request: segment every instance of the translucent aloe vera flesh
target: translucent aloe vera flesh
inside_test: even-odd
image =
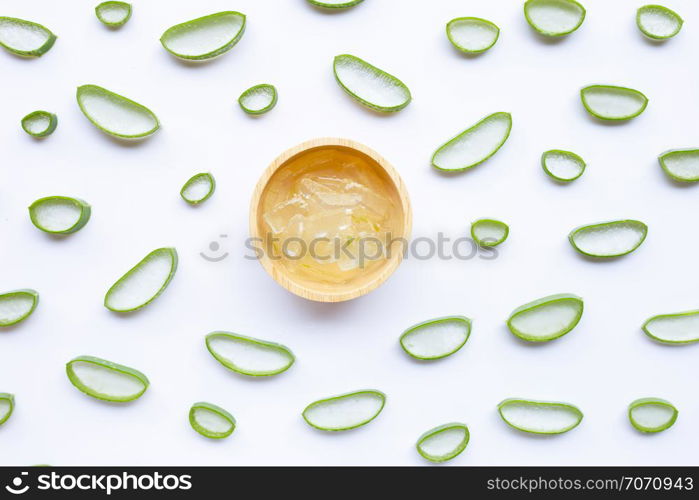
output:
[[[102,400],[114,402],[127,402],[137,399],[145,392],[149,385],[149,379],[138,370],[96,357],[88,356],[78,356],[66,364],[66,372],[70,382],[78,389],[91,397]]]
[[[667,151],[661,154],[658,158],[661,167],[666,174],[673,179],[680,182],[695,182],[699,181],[699,149],[694,148],[690,149],[680,149]]]
[[[189,413],[189,422],[193,429],[205,437],[213,439],[220,439],[225,438],[232,434],[236,426],[236,420],[229,412],[219,406],[204,402],[193,403]]]
[[[35,227],[47,233],[54,234],[70,234],[78,231],[84,227],[90,219],[91,213],[91,208],[89,204],[80,199],[62,196],[51,196],[36,200],[29,208],[29,212],[31,220]]]
[[[400,338],[400,344],[405,352],[416,359],[427,360],[432,360],[444,358],[460,350],[469,338],[471,330],[471,319],[461,316],[450,316],[425,321],[412,326],[403,333]]]
[[[493,219],[480,219],[473,222],[471,226],[471,235],[474,241],[481,247],[494,247],[504,242],[507,238],[509,234],[509,226],[503,222]]]
[[[7,327],[15,325],[25,320],[33,313],[37,306],[39,301],[39,295],[36,291],[29,289],[21,289],[0,294],[0,327]]]
[[[671,427],[677,419],[678,415],[678,410],[668,401],[658,398],[642,398],[634,401],[629,405],[628,411],[628,415],[631,425],[641,432],[648,433],[655,433],[664,431]]]
[[[577,326],[583,314],[583,301],[580,297],[570,294],[558,294],[545,297],[523,305],[514,310],[507,321],[507,326],[512,333],[523,340],[534,342],[543,342],[553,340],[567,334]]]
[[[659,342],[670,344],[685,344],[699,342],[699,310],[683,312],[657,315],[648,319],[643,325],[643,331],[651,338]]]
[[[586,12],[584,7],[579,3],[573,0],[527,0],[524,5],[524,11],[525,17],[529,25],[539,33],[546,36],[563,36],[571,33],[578,29],[582,24],[585,18]]]
[[[22,129],[28,134],[34,137],[41,138],[51,135],[56,129],[58,122],[57,116],[54,114],[43,110],[39,110],[30,113],[21,119],[21,123]]]
[[[158,130],[160,125],[158,120],[154,113],[144,106],[127,98],[96,85],[84,85],[78,87],[76,96],[78,104],[81,110],[91,123],[103,132],[116,137],[126,139],[137,139],[149,136]]]
[[[209,173],[199,173],[190,178],[181,189],[180,194],[183,199],[188,203],[195,205],[202,203],[211,197],[215,190],[216,185],[214,177]]]
[[[446,32],[449,40],[455,48],[465,53],[475,54],[484,52],[489,49],[497,42],[499,35],[499,28],[493,23],[484,19],[472,17],[453,18],[447,25]]]
[[[386,112],[394,112],[402,109],[409,104],[412,98],[408,87],[400,80],[394,76],[353,55],[344,54],[334,57],[334,72],[337,82],[346,93],[362,104],[377,111]]]
[[[648,103],[648,99],[644,94],[637,90],[625,87],[606,85],[592,85],[581,89],[580,93],[582,102],[585,109],[593,116],[601,120],[620,121],[631,119],[641,114],[646,108]]]
[[[0,425],[4,424],[11,416],[14,410],[15,403],[14,399],[14,395],[9,393],[0,393]]]
[[[127,23],[131,17],[132,13],[132,7],[129,3],[118,1],[108,1],[101,3],[95,7],[95,13],[100,22],[109,27],[114,28],[120,27]]]
[[[263,114],[270,110],[276,105],[278,97],[276,88],[272,85],[268,84],[261,84],[251,87],[242,93],[238,100],[240,106],[246,113],[256,115]]]
[[[416,444],[416,448],[419,454],[424,458],[432,462],[439,463],[448,461],[454,458],[463,452],[467,446],[470,438],[469,428],[464,424],[455,422],[442,425],[428,431],[421,435]]]
[[[575,229],[569,234],[569,240],[574,249],[580,253],[589,257],[608,258],[623,256],[635,251],[643,242],[647,235],[648,227],[642,222],[635,220],[620,220],[618,221],[605,222],[582,226]]]
[[[431,163],[437,169],[447,171],[461,171],[469,169],[483,163],[497,152],[509,137],[512,125],[512,119],[510,114],[505,112],[497,112],[484,118],[437,149],[432,158]]]
[[[367,424],[377,417],[383,409],[386,399],[385,393],[375,390],[362,390],[315,401],[308,405],[302,413],[303,418],[309,425],[320,430],[329,431],[344,431],[360,427]]]
[[[216,360],[230,370],[248,376],[271,376],[279,374],[287,370],[293,365],[295,358],[290,349],[280,344],[228,332],[212,332],[206,336],[205,342],[207,349]]]
[[[567,403],[530,400],[515,398],[503,400],[498,406],[498,410],[501,417],[509,426],[521,431],[536,434],[559,434],[567,432],[578,426],[583,418],[582,412],[575,406]]]
[[[641,32],[650,39],[659,41],[671,38],[678,34],[682,27],[683,23],[683,19],[674,11],[666,7],[659,5],[646,5],[641,7],[637,10],[636,21]]]
[[[570,182],[576,180],[584,173],[586,166],[585,161],[578,155],[569,151],[559,150],[550,150],[543,153],[541,159],[541,164],[546,174],[556,181],[563,182]]]
[[[364,1],[365,0],[306,0],[311,4],[318,7],[332,9],[343,9],[355,6]]]
[[[178,58],[194,61],[201,61],[218,57],[233,48],[243,36],[246,25],[246,16],[240,12],[230,11],[224,11],[195,19],[173,26],[164,32],[160,39],[161,43],[166,50]]]
[[[17,55],[28,57],[39,57],[51,49],[57,38],[49,29],[37,23],[20,19],[8,17],[0,17],[0,46]]]

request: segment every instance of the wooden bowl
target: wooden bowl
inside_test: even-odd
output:
[[[412,213],[408,193],[398,173],[388,162],[372,149],[364,145],[348,139],[334,138],[319,138],[302,143],[284,152],[273,161],[264,172],[257,185],[253,194],[250,213],[250,230],[252,238],[265,249],[269,248],[270,231],[263,219],[263,209],[265,198],[277,179],[289,174],[289,163],[300,158],[304,155],[322,149],[338,149],[343,153],[357,156],[370,165],[374,173],[380,176],[386,188],[385,195],[396,201],[393,216],[391,220],[397,232],[391,236],[395,239],[402,238],[406,243],[409,239],[412,225]],[[399,242],[391,247],[390,256],[366,272],[360,273],[348,282],[340,284],[320,281],[300,276],[289,271],[282,259],[271,259],[268,251],[264,251],[260,258],[261,265],[282,287],[299,296],[310,300],[322,302],[339,302],[359,297],[373,290],[383,284],[399,265],[403,257],[403,246]]]

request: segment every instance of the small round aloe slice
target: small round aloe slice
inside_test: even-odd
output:
[[[58,122],[57,116],[55,114],[41,110],[30,113],[22,118],[21,123],[22,129],[28,134],[34,137],[39,138],[45,137],[51,135],[56,129]]]
[[[555,37],[567,35],[577,30],[582,24],[585,18],[586,12],[584,7],[579,3],[573,0],[527,0],[524,5],[524,14],[527,21],[532,28],[542,35]]]
[[[14,400],[14,395],[9,393],[0,393],[0,425],[4,424],[11,416],[14,410],[15,403]]]
[[[626,255],[636,250],[643,242],[647,235],[648,227],[642,222],[635,220],[619,220],[617,221],[605,222],[582,226],[575,229],[569,234],[569,240],[572,246],[583,255],[600,258],[612,258]]]
[[[646,398],[637,399],[630,404],[628,410],[628,416],[632,426],[641,432],[648,433],[655,433],[663,431],[671,427],[675,422],[678,416],[678,411],[674,405],[663,399],[650,397]]]
[[[409,104],[412,98],[409,89],[401,80],[390,74],[353,55],[344,54],[334,57],[334,73],[337,81],[345,92],[362,104],[377,111],[386,112],[393,112],[401,110]]]
[[[26,57],[39,57],[51,49],[57,38],[49,29],[39,24],[29,21],[8,17],[0,17],[0,46],[15,54]]]
[[[539,299],[523,305],[514,310],[507,321],[507,326],[513,334],[523,340],[533,342],[546,342],[560,337],[570,332],[579,322],[583,313],[583,301],[580,297],[570,294],[556,294]]]
[[[512,125],[512,119],[510,114],[505,112],[497,112],[484,118],[477,123],[439,147],[433,155],[431,162],[435,168],[445,171],[463,171],[476,166],[484,162],[496,153],[506,141],[509,136]]]
[[[39,293],[30,289],[21,289],[0,294],[0,327],[6,327],[15,325],[25,320],[33,313],[37,306],[39,301]]]
[[[249,376],[271,376],[279,374],[287,370],[293,365],[295,358],[290,349],[283,345],[229,332],[212,332],[206,336],[205,342],[208,350],[213,357],[225,367],[237,373]]]
[[[428,320],[417,324],[407,329],[400,337],[400,344],[405,352],[416,359],[425,360],[434,360],[443,358],[455,353],[463,347],[471,334],[471,319],[461,316],[449,316]]]
[[[498,406],[498,410],[502,419],[510,426],[521,431],[536,434],[559,434],[567,432],[578,426],[583,418],[583,413],[575,406],[567,403],[530,400],[515,398],[503,400]]]
[[[509,226],[503,222],[493,219],[480,219],[473,222],[471,226],[471,235],[474,241],[481,247],[494,247],[504,242],[507,238],[509,234]]]
[[[355,6],[364,1],[365,0],[306,0],[311,4],[315,6],[324,8],[333,9],[343,9]]]
[[[158,119],[154,113],[146,107],[127,98],[95,85],[84,85],[78,87],[76,96],[79,107],[90,122],[103,132],[122,139],[136,139],[146,137],[157,131],[160,126]]]
[[[579,156],[573,152],[561,150],[550,150],[543,153],[541,159],[541,164],[546,174],[556,181],[563,182],[570,182],[579,178],[584,173],[586,166],[585,161]]]
[[[132,14],[132,6],[128,3],[120,1],[107,1],[102,3],[101,3],[95,7],[95,13],[100,22],[109,27],[114,28],[121,27],[128,22]]]
[[[127,402],[137,399],[145,392],[149,385],[149,380],[144,374],[135,369],[92,356],[80,356],[73,359],[66,364],[66,373],[71,383],[82,392],[97,399],[114,402]]]
[[[199,173],[190,178],[183,186],[180,192],[181,197],[188,203],[194,205],[200,204],[208,199],[213,195],[216,186],[214,177],[209,173]]]
[[[421,435],[416,444],[417,452],[424,458],[432,462],[439,463],[449,461],[462,453],[467,446],[470,438],[469,428],[464,424],[455,422],[442,425],[432,429]]]
[[[177,251],[173,248],[159,248],[150,253],[124,275],[107,291],[104,301],[105,307],[116,312],[129,312],[137,310],[149,304],[154,300],[166,289],[176,272],[178,261]]]
[[[666,7],[659,5],[646,5],[641,7],[637,10],[636,21],[638,27],[643,34],[650,39],[659,41],[671,38],[678,34],[682,27],[683,23],[683,19],[674,11]]]
[[[449,40],[455,48],[465,53],[471,54],[475,54],[484,52],[491,48],[497,41],[499,36],[499,28],[493,23],[484,19],[473,17],[462,17],[453,19],[447,24],[446,29],[447,36]]]
[[[650,318],[643,324],[642,328],[646,335],[659,342],[670,344],[685,344],[699,342],[699,310],[683,312],[657,315]]]
[[[302,416],[309,425],[322,431],[343,431],[357,428],[367,424],[377,417],[383,409],[386,399],[385,393],[375,390],[362,390],[348,393],[319,400],[310,404],[304,409]]]
[[[581,89],[580,93],[583,105],[588,112],[595,117],[602,120],[617,121],[622,121],[631,119],[639,115],[646,109],[648,102],[648,98],[640,91],[625,87],[605,85],[592,85]]]
[[[244,91],[240,96],[238,100],[240,106],[246,113],[254,115],[263,114],[270,110],[276,105],[278,96],[276,88],[270,84],[259,84]]]
[[[184,60],[201,61],[218,57],[233,48],[243,36],[246,25],[246,16],[240,12],[230,11],[224,11],[195,19],[173,26],[165,31],[159,40],[164,48],[173,55]]]
[[[32,203],[29,208],[30,219],[35,226],[42,231],[52,234],[70,234],[76,232],[85,226],[89,220],[91,215],[91,208],[89,204],[80,199],[61,196],[52,196],[39,199]]]
[[[225,438],[232,434],[236,426],[236,420],[231,414],[221,407],[205,402],[198,402],[193,404],[189,412],[189,421],[192,428],[202,435],[208,438],[217,439]]]
[[[698,148],[686,149],[670,150],[661,154],[658,158],[660,164],[665,173],[673,179],[680,182],[695,182],[699,181],[699,149]]]

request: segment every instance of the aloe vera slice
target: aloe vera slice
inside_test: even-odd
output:
[[[439,463],[449,461],[462,453],[468,444],[470,437],[469,428],[464,424],[455,422],[442,425],[432,429],[421,435],[416,444],[417,452],[424,458],[432,462]]]
[[[21,289],[0,294],[0,327],[6,327],[18,324],[26,319],[33,313],[37,306],[39,301],[39,293],[30,289]]]
[[[629,419],[633,427],[642,432],[647,433],[654,433],[661,432],[671,427],[676,422],[678,415],[678,409],[668,401],[663,399],[650,397],[638,399],[634,401],[629,405],[628,412]]]
[[[699,310],[683,312],[657,315],[650,318],[643,324],[642,328],[646,335],[659,342],[670,344],[685,344],[699,342]]]
[[[189,421],[192,428],[202,435],[208,438],[217,439],[225,438],[232,434],[236,426],[236,420],[231,414],[221,407],[205,402],[198,402],[193,404],[189,412]]]
[[[588,112],[595,117],[602,120],[617,121],[622,121],[631,119],[641,114],[646,108],[648,103],[648,99],[644,94],[637,90],[625,87],[605,85],[592,85],[581,89],[580,93],[583,105]]]
[[[154,113],[144,106],[125,97],[98,86],[89,84],[78,87],[76,96],[78,104],[81,110],[91,123],[104,133],[123,139],[137,139],[149,136],[158,130],[160,126],[158,119]]]
[[[199,173],[190,178],[183,186],[180,192],[181,197],[188,203],[195,205],[199,204],[207,200],[213,195],[216,186],[214,177],[209,173]]]
[[[462,316],[448,316],[425,321],[412,326],[403,333],[400,338],[400,344],[405,352],[416,359],[425,360],[434,360],[443,358],[455,353],[463,347],[470,336],[472,323],[470,319]]]
[[[70,381],[77,389],[90,396],[97,399],[114,402],[127,402],[137,399],[145,392],[149,385],[149,379],[138,370],[96,357],[88,356],[80,356],[73,359],[66,364],[66,372]]]
[[[49,29],[37,23],[20,19],[9,17],[0,17],[0,46],[17,55],[28,57],[39,57],[51,49],[57,38]]]
[[[279,374],[289,369],[295,361],[295,357],[289,348],[280,344],[228,332],[212,332],[206,336],[205,342],[207,349],[214,358],[225,367],[237,373],[249,376],[271,376]]]
[[[447,171],[463,171],[476,166],[484,162],[496,153],[506,141],[510,134],[512,123],[511,114],[504,112],[497,112],[488,116],[439,147],[432,157],[431,163],[437,169]]]
[[[76,232],[86,225],[90,218],[91,214],[91,208],[89,204],[80,199],[62,196],[49,196],[37,200],[29,206],[29,210],[30,218],[35,227],[45,232],[52,234],[70,234]]]
[[[343,9],[355,6],[364,1],[365,0],[308,0],[309,3],[315,6],[324,8],[333,9]]]
[[[105,25],[112,28],[121,27],[128,22],[132,14],[132,5],[128,3],[120,1],[106,1],[96,6],[95,9],[96,17]]]
[[[276,105],[278,97],[276,88],[270,84],[258,84],[244,91],[240,96],[238,100],[240,106],[246,113],[254,115],[263,114],[272,109]]]
[[[569,234],[569,240],[571,244],[578,252],[589,257],[608,258],[623,256],[635,251],[643,242],[647,235],[648,227],[642,222],[635,220],[619,220],[617,221],[605,222],[582,226],[575,229]]]
[[[695,182],[699,181],[699,149],[694,148],[690,149],[680,149],[667,151],[661,154],[658,158],[660,164],[665,173],[673,179],[680,182]]]
[[[164,32],[159,40],[165,49],[173,55],[184,60],[201,61],[218,57],[233,48],[243,36],[246,25],[246,16],[240,12],[232,11],[223,11],[188,21],[171,27]]]
[[[659,41],[671,38],[678,34],[682,27],[684,21],[676,12],[666,7],[659,5],[646,5],[641,7],[637,10],[636,21],[638,27],[643,34],[650,39]]]
[[[55,130],[57,126],[58,120],[55,114],[43,110],[39,110],[30,113],[21,119],[21,123],[22,129],[28,134],[34,137],[39,138],[45,137],[51,135]]]
[[[539,299],[523,305],[514,310],[507,321],[507,326],[513,334],[523,340],[534,342],[546,342],[560,337],[568,333],[578,325],[583,313],[583,300],[578,296],[571,294],[556,294]]]
[[[574,0],[527,0],[524,5],[524,14],[529,25],[539,33],[545,36],[550,36],[554,37],[567,35],[577,30],[582,24],[585,18],[586,10],[581,4]]]
[[[447,36],[449,40],[455,48],[463,52],[471,54],[475,54],[484,52],[491,48],[498,40],[500,30],[495,24],[487,20],[475,17],[463,17],[453,19],[447,24],[446,29]]]
[[[510,398],[502,401],[498,406],[498,410],[501,417],[508,425],[520,431],[537,434],[559,434],[567,432],[578,426],[583,418],[583,413],[575,406],[568,403],[530,400],[515,398]]]
[[[11,416],[14,410],[15,403],[14,399],[14,395],[9,393],[0,393],[0,425],[4,424]]]
[[[116,312],[129,312],[137,310],[149,304],[154,300],[166,289],[176,272],[178,261],[177,253],[175,248],[159,248],[150,253],[124,275],[107,291],[104,301],[105,307]]]
[[[579,156],[573,152],[561,150],[550,150],[543,153],[541,159],[541,164],[546,174],[556,181],[563,182],[570,182],[576,180],[584,173],[586,166],[585,161]]]
[[[494,247],[504,242],[507,238],[509,234],[509,226],[503,222],[493,219],[480,219],[473,222],[471,226],[471,235],[474,241],[481,247]]]
[[[337,82],[346,93],[362,104],[377,111],[386,112],[396,112],[407,106],[412,99],[410,91],[402,81],[390,74],[353,55],[344,54],[334,57],[334,72]]]
[[[360,390],[319,400],[307,405],[302,414],[304,420],[311,426],[317,429],[327,431],[342,431],[354,429],[367,424],[377,417],[383,409],[386,399],[385,393],[375,390]]]

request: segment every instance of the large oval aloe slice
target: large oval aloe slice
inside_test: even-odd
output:
[[[541,159],[541,164],[546,174],[556,181],[563,182],[570,182],[577,179],[584,173],[586,166],[585,161],[579,156],[573,152],[561,150],[550,150],[543,153]]]
[[[15,404],[14,399],[14,395],[9,393],[0,393],[0,425],[4,424],[11,416],[13,412]]]
[[[412,97],[409,89],[401,80],[390,74],[353,55],[344,54],[334,57],[334,73],[337,81],[345,92],[364,105],[372,109],[383,112],[394,112],[402,109],[410,103]]]
[[[224,11],[192,20],[173,26],[164,32],[160,39],[161,43],[166,50],[175,56],[182,59],[196,61],[208,60],[219,56],[228,51],[236,45],[243,35],[246,27],[246,16],[240,12],[230,11]]]
[[[642,222],[635,220],[620,220],[587,225],[578,227],[569,233],[569,240],[572,246],[580,253],[590,257],[609,258],[626,255],[637,249],[643,242],[647,235],[648,227]]]
[[[68,362],[66,366],[66,373],[71,383],[82,392],[97,399],[114,402],[127,402],[137,399],[145,392],[149,385],[149,380],[144,374],[137,370],[102,359],[90,356],[79,356]]]
[[[21,119],[21,123],[22,129],[28,134],[34,137],[39,138],[45,137],[51,135],[55,130],[57,126],[58,120],[55,114],[43,110],[39,110],[30,113]]]
[[[473,222],[471,226],[471,235],[474,241],[481,247],[493,247],[502,243],[508,238],[509,232],[509,226],[505,223],[501,221],[493,219],[480,219]]]
[[[76,96],[79,107],[88,120],[99,129],[108,134],[119,138],[130,139],[142,138],[151,135],[159,129],[160,124],[155,114],[146,107],[127,98],[95,85],[85,85],[78,87]]]
[[[149,304],[159,296],[167,287],[174,276],[177,268],[178,258],[175,248],[160,248],[151,252],[117,281],[106,293],[104,301],[105,307],[116,312],[128,312],[137,310]]]
[[[39,229],[45,232],[53,234],[70,234],[76,232],[86,225],[90,218],[91,214],[91,208],[89,204],[80,199],[61,196],[51,196],[39,199],[32,203],[29,208],[30,217],[33,224]]]
[[[444,358],[460,350],[469,338],[471,331],[471,319],[461,316],[449,316],[428,320],[415,325],[406,330],[400,337],[400,345],[406,353],[415,358],[423,360],[432,360]]]
[[[123,26],[131,18],[132,12],[132,6],[128,3],[120,1],[107,1],[102,3],[101,3],[95,7],[95,13],[100,22],[111,28],[115,28]]]
[[[470,437],[469,429],[465,424],[459,423],[449,423],[437,427],[428,431],[421,435],[416,444],[417,452],[424,458],[432,462],[439,463],[450,460],[462,453],[468,444]]]
[[[213,195],[216,186],[214,178],[210,173],[199,173],[190,178],[181,189],[180,194],[183,199],[188,203],[195,205],[199,204],[205,201]]]
[[[259,84],[248,89],[242,93],[238,100],[240,106],[247,114],[257,115],[265,113],[273,108],[276,104],[278,98],[276,88],[270,84]]]
[[[54,44],[57,38],[49,29],[39,24],[29,21],[8,17],[0,17],[0,46],[17,55],[28,57],[38,57],[49,51]]]
[[[695,148],[687,149],[670,150],[663,153],[658,157],[659,163],[668,176],[677,181],[684,182],[695,182],[699,181],[699,149]]]
[[[640,398],[629,404],[628,413],[629,419],[633,427],[642,432],[647,433],[655,433],[663,431],[671,427],[675,422],[678,416],[678,409],[668,401],[658,398]]]
[[[352,7],[364,1],[365,0],[308,0],[309,3],[315,6],[324,8],[333,9],[343,9],[347,8]]]
[[[244,375],[253,376],[270,376],[279,374],[290,368],[296,359],[290,349],[283,345],[228,332],[212,332],[206,336],[205,342],[208,350],[215,359],[228,369]]]
[[[192,405],[189,414],[190,425],[199,433],[206,437],[214,439],[221,439],[229,436],[234,430],[236,426],[236,419],[228,412],[219,406],[204,402],[197,402]]]
[[[673,37],[678,34],[682,27],[683,23],[683,19],[674,11],[666,7],[659,5],[646,5],[641,7],[637,11],[636,20],[638,28],[647,37],[653,40],[665,40]]]
[[[673,344],[683,344],[699,342],[699,310],[683,312],[657,315],[648,319],[642,326],[643,331],[651,338],[662,343]]]
[[[563,36],[571,33],[578,29],[582,24],[585,18],[586,12],[584,7],[576,1],[572,0],[527,0],[524,5],[524,14],[528,24],[539,33],[546,36]]]
[[[463,52],[470,54],[475,54],[484,52],[489,49],[497,42],[499,35],[499,28],[493,23],[484,19],[473,17],[454,18],[448,23],[446,29],[447,37],[454,47]]]
[[[641,114],[646,108],[648,103],[648,99],[644,94],[637,90],[625,87],[605,85],[592,85],[581,89],[580,93],[583,105],[588,112],[595,117],[603,120],[616,121],[629,120]]]
[[[503,400],[498,406],[498,410],[502,419],[510,426],[521,431],[537,434],[560,434],[571,430],[579,425],[583,418],[582,412],[575,406],[567,403],[530,400],[515,398]]]
[[[386,398],[385,394],[376,390],[361,390],[316,401],[308,405],[302,413],[304,420],[311,426],[324,431],[343,431],[353,429],[368,424],[380,414],[385,404]]]
[[[505,112],[497,112],[484,118],[440,147],[433,155],[431,162],[435,168],[447,171],[461,171],[469,169],[482,163],[495,154],[502,146],[509,136],[512,125],[512,119],[510,114]]]
[[[0,327],[6,327],[18,324],[26,319],[33,313],[37,306],[39,301],[39,295],[36,291],[29,289],[22,289],[0,294]]]
[[[571,331],[579,322],[583,313],[583,301],[580,297],[570,294],[556,294],[536,300],[521,306],[514,310],[507,321],[507,326],[512,333],[523,340],[534,342],[546,342],[560,337]]]

